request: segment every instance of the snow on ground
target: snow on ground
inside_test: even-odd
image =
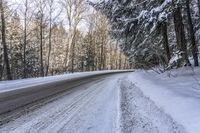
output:
[[[109,77],[92,82],[73,89],[62,94],[63,96],[54,101],[47,104],[37,109],[26,113],[20,117],[14,120],[0,126],[0,133],[25,133],[29,132],[34,133],[40,133],[38,132],[47,133],[79,133],[117,133],[118,129],[117,124],[118,126],[119,114],[119,91],[118,82],[119,76],[115,76]]]
[[[186,133],[184,127],[180,125],[176,122],[167,114],[161,109],[156,106],[154,102],[144,95],[141,90],[134,85],[131,81],[125,80],[120,84],[121,90],[121,101],[122,99],[121,108],[122,112],[121,119],[121,127],[122,133]]]
[[[145,96],[149,97],[153,102],[167,114],[169,114],[175,121],[184,126],[186,130],[190,133],[200,133],[200,78],[200,68],[193,69],[189,67],[185,67],[187,68],[182,68],[163,73],[164,74],[158,74],[152,71],[137,71],[129,75],[128,78],[138,88],[143,92]]]
[[[81,133],[200,133],[200,73],[200,68],[193,69],[189,68],[182,68],[159,74],[152,71],[143,71],[141,70],[130,73],[121,74],[110,76],[106,78],[82,85],[57,96],[53,99],[48,99],[43,105],[33,110],[29,109],[33,107],[25,108],[24,114],[19,117],[13,117],[13,120],[0,126],[0,133],[8,133],[38,132]]]

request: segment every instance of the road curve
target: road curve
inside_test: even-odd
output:
[[[68,88],[63,91],[44,98],[20,107],[10,112],[4,113],[0,115],[0,133],[173,133],[187,133],[184,127],[178,123],[168,114],[161,108],[154,103],[150,98],[146,97],[134,81],[128,78],[129,73],[123,73],[125,74],[105,75],[79,80],[74,84],[71,82],[74,86],[64,86]]]
[[[107,75],[90,78],[86,81],[87,80],[77,82],[76,87],[71,87],[71,89],[66,90],[63,92],[44,99],[38,101],[18,109],[9,113],[1,114],[0,117],[1,121],[0,130],[1,133],[14,132],[25,133],[29,132],[34,133],[45,132],[76,133],[96,133],[94,132],[103,133],[107,132],[110,133],[116,133],[118,130],[119,102],[119,88],[118,81],[124,74],[117,75],[110,76],[112,75]]]
[[[0,115],[13,110],[20,107],[48,97],[56,94],[61,93],[69,89],[80,85],[86,83],[93,81],[102,77],[103,77],[115,74],[122,73],[130,72],[132,71],[128,71],[124,70],[126,71],[111,71],[95,72],[79,74],[78,76],[74,76],[68,77],[68,76],[65,78],[53,81],[41,83],[39,84],[34,84],[34,83],[23,86],[22,86],[19,88],[15,87],[11,88],[6,87],[7,89],[0,90]]]

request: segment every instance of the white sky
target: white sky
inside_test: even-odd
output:
[[[21,17],[23,10],[24,12],[24,6],[25,0],[7,0],[8,3],[13,10],[17,10],[18,14],[20,14]],[[58,22],[62,21],[65,26],[66,24],[66,30],[67,28],[67,18],[64,12],[64,9],[62,9],[61,5],[58,2],[59,0],[55,0],[56,2],[54,3],[58,3],[55,6],[55,8],[56,10],[54,15],[57,16],[58,13],[62,10],[63,10],[61,14],[60,15],[57,19],[56,21]],[[80,23],[79,28],[82,31],[87,31],[88,27],[87,26],[87,22],[84,20]],[[93,11],[92,7],[89,7],[89,8],[86,13],[85,16],[86,16],[92,13],[92,9]],[[28,0],[29,2],[33,2],[29,5],[33,7],[33,3],[34,5],[33,1],[35,0]],[[30,9],[30,14],[35,11],[33,8],[31,11]],[[97,0],[89,0],[93,2],[95,1],[99,1]],[[48,17],[48,15],[45,16]],[[36,8],[35,6],[34,8]]]

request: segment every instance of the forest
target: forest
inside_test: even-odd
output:
[[[187,66],[194,67],[199,66],[199,53],[200,43],[199,39],[200,35],[200,0],[100,0],[102,1],[90,2],[90,3],[95,9],[106,15],[109,20],[111,24],[110,33],[111,37],[116,39],[124,53],[129,57],[129,62],[133,62],[134,68],[141,68],[146,69],[158,67],[161,72],[175,68]]]
[[[127,56],[124,55],[119,46],[119,42],[109,36],[110,23],[104,15],[98,11],[95,11],[93,7],[85,0],[9,0],[0,0],[0,16],[1,14],[0,26],[0,80],[10,80],[53,75],[77,72],[119,69],[125,69],[130,68]]]
[[[18,1],[10,0],[0,0],[1,20],[0,26],[1,30],[0,42],[0,80],[11,79],[19,79],[77,72],[90,71],[137,68],[142,69],[146,69],[159,68],[160,73],[175,68],[187,66],[194,67],[199,66],[199,51],[200,47],[199,43],[200,29],[200,0],[32,0],[22,0]]]

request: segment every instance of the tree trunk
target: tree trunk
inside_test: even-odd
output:
[[[27,77],[26,70],[26,52],[27,38],[27,18],[28,4],[28,0],[26,0],[25,3],[25,8],[26,8],[25,10],[25,14],[24,18],[25,16],[24,21],[24,37],[23,52],[23,78],[26,78]]]
[[[197,0],[198,4],[197,2],[198,5],[199,15],[200,18],[200,0]]]
[[[119,68],[117,69],[121,70],[122,68],[122,53],[120,51],[119,56]]]
[[[3,76],[4,64],[2,65],[0,65],[0,80],[2,80]]]
[[[6,75],[8,80],[12,80],[11,72],[10,69],[8,55],[7,51],[6,36],[6,31],[5,22],[4,11],[3,2],[4,1],[0,0],[0,7],[1,15],[1,19],[2,27],[1,25],[2,35],[2,42],[4,53],[4,60],[6,72]]]
[[[67,59],[66,67],[67,69],[65,70],[69,71],[74,72],[74,62],[73,64],[74,60],[74,56],[75,52],[74,54],[75,50],[74,52],[76,43],[75,40],[76,42],[77,28],[77,24],[75,27],[74,26],[72,30],[72,26],[69,30],[68,39],[68,43],[69,43],[67,56],[66,60]]]
[[[72,49],[71,53],[72,51],[71,55],[72,53],[71,58],[71,72],[74,73],[74,65],[75,51],[75,42],[74,41],[72,45]]]
[[[40,76],[44,77],[42,76],[44,76],[44,72],[43,61],[43,14],[41,14],[40,23],[40,66],[41,64],[40,69]]]
[[[74,73],[74,63],[75,53],[75,49],[76,41],[75,43],[76,39],[76,35],[77,31],[75,30],[77,30],[75,27],[73,38],[72,36],[72,41],[71,54],[71,72]]]
[[[167,24],[168,23],[164,22],[161,27],[162,29],[163,43],[167,58],[167,60],[166,64],[168,64],[171,58],[170,50],[168,41],[168,37]]]
[[[65,66],[67,71],[69,71],[70,67],[70,63],[71,59],[70,61],[72,54],[72,47],[73,43],[72,45],[73,38],[72,40],[73,36],[72,30],[70,27],[68,34],[68,44],[66,52],[66,65]]]
[[[184,27],[182,20],[182,16],[181,9],[182,8],[178,7],[177,8],[174,12],[174,22],[176,37],[178,49],[180,50],[181,54],[182,58],[183,56],[183,60],[185,63],[185,65],[190,65],[190,63],[188,57],[187,48],[185,36]]]
[[[187,14],[188,20],[189,30],[190,38],[192,45],[192,53],[194,61],[194,66],[199,66],[198,57],[198,48],[196,44],[195,36],[194,27],[192,21],[191,15],[190,6],[189,0],[186,0],[186,4]]]
[[[124,64],[123,68],[125,71],[126,67],[127,61],[125,57],[124,60]]]
[[[118,43],[114,44],[117,45],[115,47],[114,54],[115,58],[114,56],[115,60],[115,69],[118,69],[120,64],[119,62],[120,60],[118,57],[117,51],[118,53],[117,48],[118,50]],[[120,56],[120,55],[119,54],[119,56]]]
[[[48,75],[49,67],[50,58],[51,52],[51,48],[52,42],[51,44],[52,38],[52,13],[50,10],[50,14],[48,15],[50,15],[49,26],[49,49],[48,53],[47,62],[46,75],[45,73],[46,77]]]
[[[103,44],[102,42],[101,49],[101,59],[100,63],[101,61],[101,66],[100,67],[102,71],[104,66],[103,63],[104,65],[103,61],[103,57],[104,49],[103,51],[104,47],[103,49]]]
[[[165,50],[165,53],[167,57],[167,61],[166,64],[168,64],[171,58],[170,49],[168,39],[168,31],[167,27],[168,29],[167,24],[166,22],[163,22],[161,26],[161,30],[163,39],[163,46]],[[162,0],[160,1],[161,3],[159,4],[164,4],[162,3],[166,0]]]

